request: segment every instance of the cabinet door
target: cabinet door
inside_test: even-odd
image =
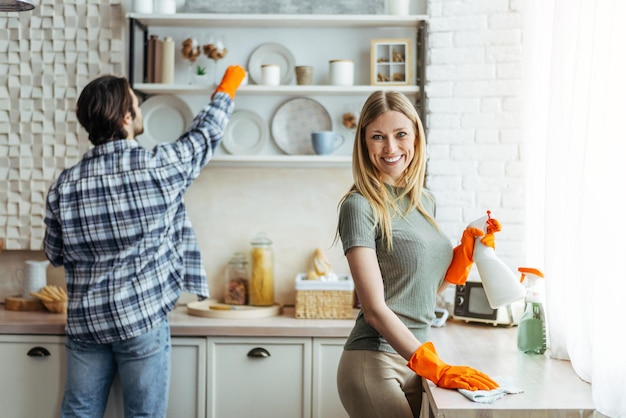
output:
[[[337,387],[337,368],[343,349],[345,339],[341,338],[313,338],[313,364],[312,417],[315,418],[349,418],[339,399]]]
[[[2,386],[0,390],[0,405],[2,405],[2,416],[16,417],[58,418],[65,381],[65,358],[64,337],[48,336],[24,336],[0,335],[0,375],[2,379]]]
[[[208,339],[208,364],[209,382],[207,403],[208,407],[208,417],[217,418],[240,417],[271,418],[281,417],[298,418],[310,418],[311,342],[310,338],[230,338],[224,337]]]

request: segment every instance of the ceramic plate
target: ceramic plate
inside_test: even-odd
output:
[[[203,300],[205,301],[190,302],[187,306],[187,313],[193,316],[197,316],[215,318],[259,318],[279,315],[282,311],[282,305],[276,304],[267,307],[261,306],[237,305],[227,305],[214,300]]]
[[[271,128],[272,137],[279,148],[288,154],[297,155],[302,155],[315,154],[311,142],[311,133],[315,131],[328,131],[332,130],[332,123],[330,115],[324,107],[316,101],[308,98],[296,98],[284,103],[277,111],[272,119]]]
[[[245,110],[241,110],[234,113],[226,127],[223,143],[224,148],[231,154],[238,155],[246,155],[257,154],[263,149],[267,142],[269,134],[267,125],[263,119],[255,112]]]
[[[261,65],[268,64],[276,64],[280,66],[281,82],[282,85],[291,83],[294,75],[295,60],[291,52],[282,45],[274,43],[267,43],[257,48],[251,55],[248,62],[248,71],[251,79],[255,84],[260,84],[262,79],[261,74]]]
[[[144,148],[151,149],[158,144],[175,142],[178,138],[190,125],[194,116],[189,106],[182,100],[176,96],[166,95],[157,95],[151,97],[141,104],[140,108],[142,109],[144,128],[144,133],[138,136],[137,140]]]

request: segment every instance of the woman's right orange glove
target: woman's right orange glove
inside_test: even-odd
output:
[[[453,257],[445,276],[445,280],[450,283],[458,285],[466,282],[473,264],[473,255],[475,240],[476,237],[483,236],[484,233],[481,229],[473,227],[467,227],[464,231],[459,245],[453,249]]]
[[[464,366],[451,366],[443,362],[438,356],[432,342],[426,342],[419,347],[412,356],[408,363],[408,367],[414,371],[418,375],[430,380],[439,387],[453,389],[466,389],[471,391],[480,390],[491,390],[500,387],[497,383],[484,373],[470,367]]]

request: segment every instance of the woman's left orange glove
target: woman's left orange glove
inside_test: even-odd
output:
[[[419,347],[412,356],[407,365],[411,369],[417,374],[425,378],[430,380],[439,387],[453,389],[465,389],[473,391],[478,390],[491,390],[499,387],[498,383],[493,380],[486,374],[470,367],[464,366],[451,366],[442,361],[438,356],[433,344],[430,342],[426,342]]]

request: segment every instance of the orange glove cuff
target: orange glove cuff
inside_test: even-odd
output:
[[[236,91],[239,87],[241,83],[244,79],[246,75],[246,71],[241,66],[235,65],[237,66],[229,66],[226,71],[220,83],[216,88],[215,92],[222,92],[227,93],[233,100],[235,97]]]
[[[460,244],[453,249],[453,258],[445,276],[446,281],[452,284],[464,284],[469,276],[469,273],[473,264],[473,255],[475,239],[476,237],[484,235],[483,231],[481,229],[472,227],[467,227],[463,233]]]

